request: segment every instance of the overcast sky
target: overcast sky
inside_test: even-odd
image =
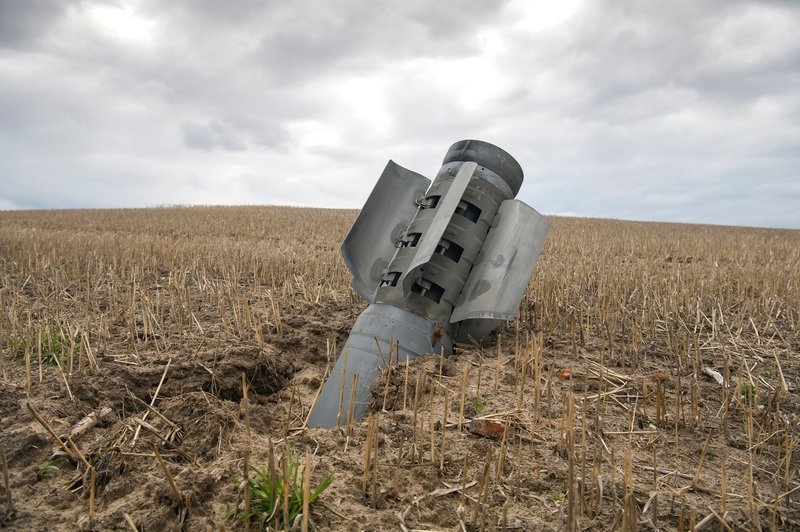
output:
[[[388,159],[432,177],[449,145],[458,140],[473,137],[499,145],[516,157],[526,174],[519,197],[545,214],[800,228],[800,2],[560,0],[379,1],[133,0],[108,1],[0,0],[0,209],[155,206],[169,204],[285,204],[360,208]]]

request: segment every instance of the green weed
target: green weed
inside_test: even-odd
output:
[[[60,361],[65,353],[69,352],[71,343],[74,344],[78,342],[77,334],[71,341],[69,329],[59,324],[54,324],[46,327],[42,333],[42,359],[50,363],[55,364],[57,358]]]
[[[248,521],[260,524],[262,530],[266,530],[270,526],[277,524],[278,529],[289,529],[302,513],[303,503],[302,469],[299,456],[293,453],[290,448],[287,452],[287,473],[288,483],[284,483],[283,471],[270,471],[269,467],[250,467],[255,476],[247,478],[247,484],[252,495],[250,513],[245,513],[244,502],[239,503],[236,508],[228,512],[228,518],[236,520],[243,523]],[[331,483],[333,479],[332,473],[327,473],[316,488],[310,489],[309,500],[309,505],[313,504]],[[288,514],[284,517],[283,506],[284,494],[288,494]],[[235,479],[236,484],[241,485],[242,479]]]
[[[47,473],[59,470],[61,465],[67,463],[67,458],[57,458],[52,460],[37,470],[36,475],[37,481],[41,480]]]
[[[755,385],[747,383],[741,383],[738,388],[739,392],[742,396],[749,397],[755,397],[756,389]]]
[[[56,360],[61,361],[63,355],[69,352],[71,345],[75,345],[80,341],[77,333],[71,337],[69,329],[57,323],[44,326],[30,338],[19,336],[7,337],[6,344],[8,352],[12,357],[19,358],[25,357],[26,353],[30,353],[32,360],[38,356],[39,342],[41,342],[42,361],[55,365]]]
[[[549,495],[553,501],[559,504],[563,503],[567,495],[563,492],[558,490],[552,490],[549,494]]]
[[[480,396],[475,396],[472,401],[472,407],[476,414],[476,415],[480,415],[484,410],[486,406],[486,401],[484,397]]]

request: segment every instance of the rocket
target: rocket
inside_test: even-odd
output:
[[[370,399],[370,383],[391,364],[400,364],[428,353],[451,355],[454,342],[484,341],[502,321],[513,320],[526,289],[549,230],[549,222],[534,209],[515,198],[523,182],[523,170],[517,161],[501,148],[479,140],[461,140],[450,147],[434,180],[409,170],[390,160],[341,246],[341,253],[353,277],[352,288],[370,304],[358,318],[313,406],[308,426],[331,428],[363,417]]]

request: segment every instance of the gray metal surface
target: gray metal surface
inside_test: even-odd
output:
[[[512,320],[524,295],[549,230],[549,224],[543,216],[519,200],[507,200],[502,203],[476,263],[469,276],[451,317],[451,322],[473,319]]]
[[[474,176],[486,181],[495,187],[502,195],[508,199],[513,198],[515,194],[507,181],[497,174],[490,170],[479,165],[474,172]],[[440,170],[439,175],[444,173],[455,174],[464,163],[458,161],[444,164]]]
[[[404,290],[405,286],[397,283],[401,275],[408,271],[421,240],[429,233],[433,220],[437,216],[442,199],[447,196],[459,169],[465,162],[461,161],[442,166],[421,203],[426,207],[419,209],[407,231],[407,235],[387,269],[386,282],[379,288],[375,301],[392,305],[409,310],[427,318],[447,333],[454,333],[458,327],[450,323],[450,315],[462,290],[501,203],[511,197],[495,186],[500,177],[491,181],[485,179],[487,173],[476,170],[463,193],[454,214],[450,218],[434,253],[426,263],[417,270],[416,275],[405,278],[411,281],[411,294]]]
[[[353,420],[362,419],[370,399],[370,384],[386,366],[391,351],[393,364],[402,362],[430,352],[450,354],[452,350],[452,341],[447,335],[435,340],[433,324],[417,315],[393,306],[374,304],[368,307],[358,318],[315,404],[309,420],[309,426],[329,428],[345,424],[349,408]],[[354,375],[358,375],[358,382],[354,397],[352,389]],[[354,400],[351,406],[351,396]]]
[[[407,296],[410,292],[411,287],[417,276],[417,269],[429,262],[440,243],[443,235],[454,215],[456,210],[477,166],[475,162],[468,162],[461,165],[444,197],[440,199],[436,208],[436,212],[427,230],[422,236],[421,241],[417,244],[415,253],[402,279],[404,292]]]
[[[451,354],[453,336],[463,341],[484,339],[502,320],[513,320],[550,226],[535,210],[513,199],[523,182],[523,171],[515,159],[501,148],[478,140],[464,140],[451,145],[433,183],[421,175],[409,171],[390,161],[342,245],[342,254],[354,277],[352,286],[372,304],[359,316],[309,416],[309,426],[333,427],[363,417],[371,397],[369,386],[386,366],[432,352]]]
[[[490,143],[478,140],[471,139],[456,142],[449,148],[443,160],[444,167],[455,161],[474,161],[481,167],[489,170],[494,174],[501,177],[510,188],[509,199],[514,197],[519,192],[524,176],[521,166],[508,152]],[[483,170],[479,168],[479,173]],[[492,180],[489,176],[487,180]]]
[[[372,302],[382,274],[394,255],[397,242],[414,217],[418,207],[416,201],[428,188],[431,182],[428,178],[406,169],[390,160],[341,246],[341,252],[344,260],[353,275],[352,287],[367,301]]]

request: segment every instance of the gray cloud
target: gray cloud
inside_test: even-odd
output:
[[[35,46],[38,39],[49,31],[56,22],[61,19],[66,9],[66,2],[58,0],[27,0],[22,2],[14,0],[0,0],[0,47],[20,48]]]
[[[184,145],[192,149],[211,150],[216,148],[233,151],[242,151],[252,147],[278,147],[287,141],[287,134],[281,127],[272,125],[248,124],[241,122],[223,122],[216,120],[210,120],[206,122],[186,122],[181,127]]]
[[[460,138],[480,138],[503,146],[519,160],[527,175],[520,195],[543,212],[623,218],[800,227],[800,31],[800,7],[794,2],[729,1],[652,3],[633,1],[578,2],[573,13],[549,14],[537,8],[565,9],[569,5],[534,1],[412,2],[290,2],[245,1],[229,4],[212,1],[0,2],[0,208],[135,206],[182,203],[285,203],[358,208],[388,159],[432,175],[447,147]]]
[[[491,24],[502,4],[484,0],[474,0],[460,5],[444,2],[432,4],[421,0],[393,4],[352,2],[332,4],[316,3],[288,4],[268,21],[257,52],[261,65],[273,73],[277,82],[292,82],[309,75],[330,74],[341,68],[354,72],[369,72],[379,68],[386,63],[400,61],[412,57],[468,56],[480,52],[479,43],[474,39],[475,15],[481,16],[482,22]]]

